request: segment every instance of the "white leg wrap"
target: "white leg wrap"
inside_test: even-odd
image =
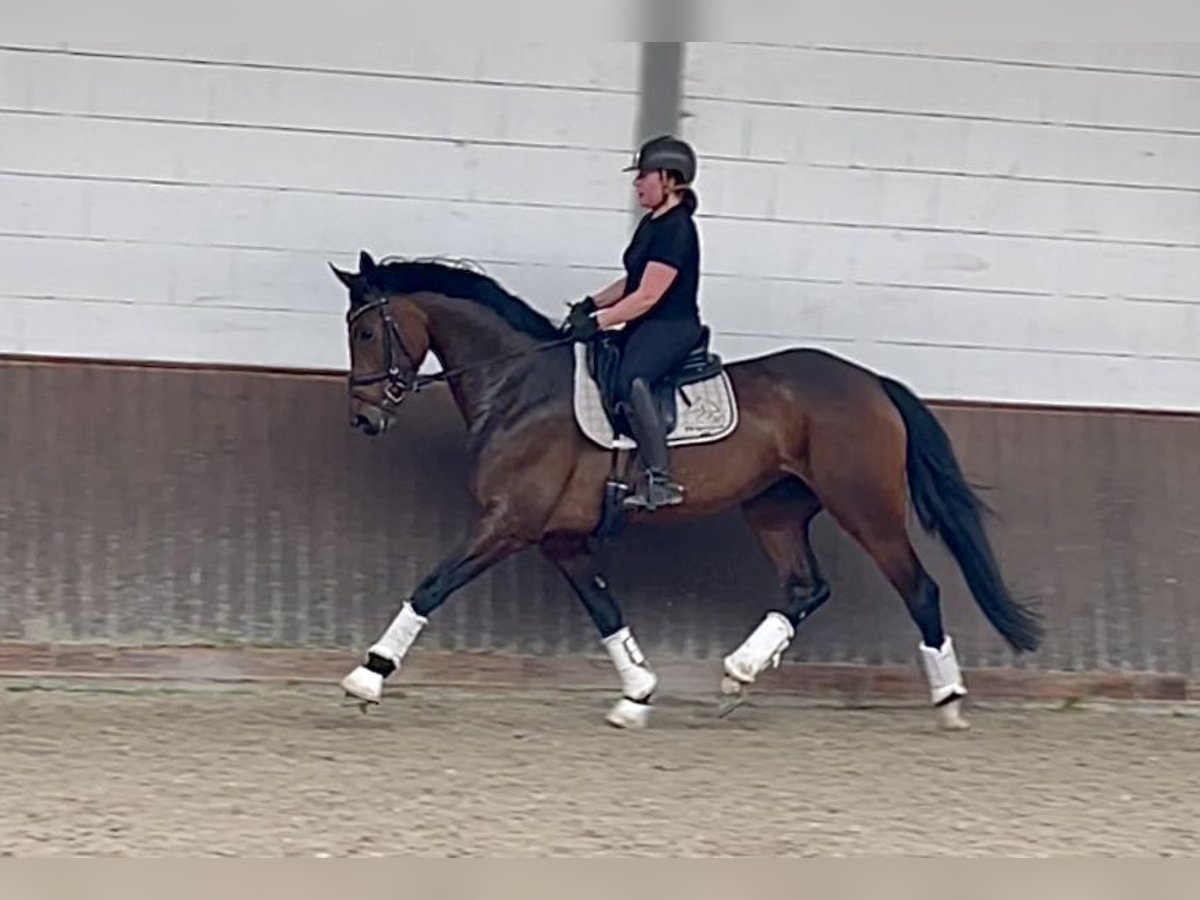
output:
[[[399,668],[404,657],[426,623],[428,618],[417,615],[407,600],[398,614],[378,641],[369,648],[369,652],[390,660]]]
[[[921,643],[919,647],[920,657],[930,690],[932,702],[936,705],[942,703],[955,696],[961,697],[967,694],[951,639],[947,634],[941,647],[936,650]]]
[[[790,622],[780,613],[772,611],[768,613],[756,628],[736,650],[724,658],[724,669],[727,675],[744,684],[753,683],[758,675],[769,666],[775,667],[779,665],[782,654],[790,644],[795,632]]]
[[[636,640],[628,627],[624,627],[602,641],[620,677],[624,696],[630,700],[641,702],[647,700],[657,686],[658,678],[650,669],[644,656]]]
[[[410,603],[406,601],[397,615],[379,640],[369,648],[368,652],[391,661],[399,669],[405,655],[427,622],[427,618],[416,614]],[[380,703],[385,679],[380,673],[370,670],[364,665],[359,665],[341,681],[341,685],[347,694],[367,703]]]

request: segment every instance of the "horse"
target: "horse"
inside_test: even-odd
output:
[[[571,394],[578,362],[560,327],[482,272],[438,260],[376,260],[364,250],[356,273],[329,266],[350,295],[347,313],[349,425],[375,437],[395,426],[404,398],[432,381],[445,381],[465,423],[471,493],[480,510],[469,532],[428,572],[340,686],[364,711],[381,701],[385,681],[397,671],[430,617],[452,594],[492,566],[515,553],[537,548],[564,577],[590,617],[619,677],[621,694],[604,718],[618,728],[646,728],[659,677],[642,651],[592,551],[603,517],[612,453],[587,441],[575,417]],[[949,437],[931,410],[904,384],[819,348],[789,348],[723,364],[737,401],[737,425],[719,441],[671,448],[672,472],[687,491],[682,505],[628,511],[624,526],[663,525],[704,517],[737,505],[777,571],[780,590],[757,627],[724,659],[721,691],[734,706],[766,668],[777,666],[801,624],[832,597],[809,539],[810,522],[823,509],[863,547],[902,599],[919,633],[918,655],[938,721],[944,729],[969,728],[961,709],[967,691],[951,637],[943,628],[938,585],[919,560],[905,528],[910,498],[921,527],[949,547],[982,614],[1015,652],[1032,652],[1042,638],[1040,615],[1010,595],[981,518],[988,509],[963,475]],[[419,372],[429,353],[439,360],[443,370],[431,376]]]

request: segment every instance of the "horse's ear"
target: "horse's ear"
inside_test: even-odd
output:
[[[329,265],[336,278],[347,288],[353,291],[360,280],[360,276],[341,270],[329,262]]]
[[[369,275],[377,268],[377,264],[369,253],[362,249],[359,256],[359,268],[360,272],[364,277]]]

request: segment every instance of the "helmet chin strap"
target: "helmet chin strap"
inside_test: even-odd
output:
[[[677,196],[686,186],[677,186],[674,188],[670,188],[665,185],[665,180],[663,170],[658,170],[663,191],[663,200],[650,211],[652,215],[657,213],[669,204],[673,196]]]

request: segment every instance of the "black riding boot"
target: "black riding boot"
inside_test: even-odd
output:
[[[668,469],[668,450],[665,426],[660,417],[650,387],[644,379],[639,378],[632,381],[630,403],[626,405],[625,412],[638,447],[638,453],[647,473],[641,487],[624,500],[624,505],[652,510],[660,506],[676,505],[683,502],[683,489],[671,479]]]

